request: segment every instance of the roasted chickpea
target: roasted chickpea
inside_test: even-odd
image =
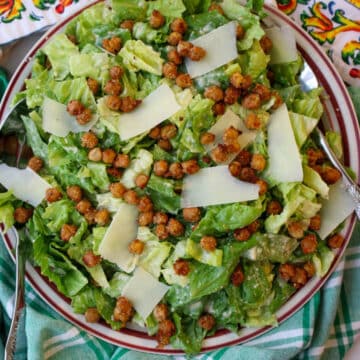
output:
[[[167,57],[169,61],[177,65],[180,65],[183,61],[183,59],[178,52],[174,49],[172,50],[171,50],[167,53]]]
[[[251,232],[248,227],[242,227],[244,228],[239,228],[234,230],[234,238],[238,241],[246,241],[250,238],[251,234]]]
[[[122,172],[117,168],[113,167],[108,167],[107,166],[106,171],[108,175],[117,179],[118,179],[122,176]]]
[[[256,220],[254,221],[247,226],[247,227],[251,233],[252,234],[256,232],[257,232],[260,227],[260,221],[258,220]]]
[[[237,161],[232,161],[228,166],[229,172],[230,172],[232,176],[237,177],[240,175],[241,168],[241,164]]]
[[[100,87],[98,81],[94,79],[89,77],[87,80],[87,84],[91,92],[95,95],[98,93]]]
[[[206,56],[206,50],[201,47],[197,46],[194,46],[190,49],[188,57],[193,61],[199,61]]]
[[[122,198],[127,190],[125,186],[121,183],[120,182],[110,183],[109,189],[113,197],[118,198]]]
[[[193,44],[187,41],[181,40],[180,40],[177,46],[177,51],[180,56],[187,57],[189,56],[191,48],[193,47]]]
[[[148,135],[151,139],[158,140],[160,137],[161,130],[160,126],[155,126],[157,127],[152,128],[149,133]]]
[[[135,21],[133,20],[125,20],[121,22],[120,27],[120,28],[130,30],[128,31],[132,32],[134,24],[135,24]]]
[[[82,259],[84,263],[87,267],[93,267],[97,265],[101,262],[101,256],[99,255],[95,255],[93,251],[91,250],[89,250],[85,252]]]
[[[116,111],[120,111],[122,104],[122,100],[119,96],[111,95],[110,95],[105,98],[105,100],[106,106],[111,110]]]
[[[258,179],[255,183],[256,184],[259,186],[259,194],[260,196],[264,195],[267,191],[268,190],[268,186],[267,182],[262,179]]]
[[[266,86],[262,84],[258,83],[257,83],[253,89],[252,91],[260,96],[260,100],[263,102],[270,100],[270,99],[272,95],[271,90]]]
[[[168,319],[159,322],[158,329],[158,331],[156,335],[156,338],[158,342],[158,348],[161,348],[170,343],[170,338],[175,334],[176,330],[175,324],[174,324],[172,320]]]
[[[169,165],[167,161],[165,160],[157,160],[159,161],[155,161],[153,166],[153,170],[155,174],[155,175],[159,176],[163,176],[167,173],[169,169]]]
[[[266,54],[270,53],[271,50],[273,45],[271,40],[268,36],[264,35],[260,40],[260,45],[263,50]]]
[[[238,141],[236,140],[232,142],[227,144],[226,145],[227,150],[229,154],[237,153],[239,152],[241,147]]]
[[[169,166],[169,170],[168,172],[170,176],[171,177],[178,180],[183,178],[184,174],[182,166],[179,162],[174,162]]]
[[[152,224],[154,215],[153,211],[149,211],[145,212],[141,212],[138,217],[138,222],[139,226],[147,226],[151,224]]]
[[[257,130],[261,128],[262,126],[262,122],[259,116],[256,114],[252,112],[248,114],[245,119],[245,126],[250,130]]]
[[[210,154],[211,158],[214,162],[219,163],[225,162],[228,158],[229,153],[227,148],[226,145],[222,144],[218,144],[215,148],[211,150]]]
[[[201,144],[206,145],[213,143],[215,140],[215,135],[213,133],[209,132],[206,132],[201,135],[200,140]]]
[[[241,95],[241,91],[232,86],[229,86],[225,91],[224,102],[229,105],[235,104],[240,96]]]
[[[240,286],[243,282],[245,277],[242,269],[241,265],[237,265],[233,272],[231,276],[231,281],[232,285],[236,286],[236,287]]]
[[[178,18],[173,20],[170,27],[173,32],[178,32],[182,34],[183,34],[186,32],[187,28],[187,24],[184,19],[180,18]]]
[[[313,230],[315,231],[320,229],[321,225],[321,216],[318,214],[311,218],[310,219],[309,229],[311,230]]]
[[[139,199],[138,208],[138,210],[141,212],[148,212],[153,210],[153,203],[151,199],[147,196],[144,196]]]
[[[218,116],[216,115],[223,115],[225,113],[226,107],[224,103],[222,102],[218,102],[216,103],[212,106],[212,110],[214,114],[214,115]]]
[[[83,214],[84,217],[88,224],[91,225],[95,224],[95,220],[96,210],[92,208],[91,208]]]
[[[102,161],[106,164],[112,164],[114,161],[116,156],[116,152],[112,149],[109,148],[102,151]]]
[[[100,315],[96,307],[92,307],[87,309],[84,315],[85,317],[86,322],[91,323],[96,323],[100,321]]]
[[[303,267],[306,272],[308,277],[311,278],[315,275],[316,271],[314,264],[312,262],[308,261],[309,262],[305,263]]]
[[[158,223],[155,229],[155,233],[157,237],[161,240],[165,240],[169,235],[169,233],[165,224],[161,223],[159,225]]]
[[[122,45],[122,41],[120,37],[116,37],[115,35],[115,37],[104,39],[102,42],[102,47],[107,51],[113,54],[117,54],[120,50]]]
[[[168,125],[164,125],[161,129],[161,135],[160,135],[162,139],[170,139],[174,138],[177,134],[177,129],[176,125],[172,124],[166,124]]]
[[[324,166],[322,169],[320,174],[323,180],[329,185],[335,184],[341,177],[341,174],[339,170],[333,167],[329,166]]]
[[[217,241],[215,237],[211,236],[203,236],[200,241],[200,246],[205,250],[209,252],[211,252],[215,250],[217,245]]]
[[[261,104],[261,100],[259,94],[253,93],[251,93],[247,95],[242,99],[242,106],[247,109],[252,110],[258,109],[259,108]]]
[[[193,207],[189,208],[185,208],[182,210],[182,214],[185,221],[191,222],[195,223],[199,221],[201,217],[201,212],[200,208],[196,207]]]
[[[177,259],[173,265],[174,270],[177,275],[186,276],[187,276],[190,271],[190,266],[188,261],[184,259]]]
[[[328,238],[327,243],[328,246],[333,249],[337,249],[341,247],[343,244],[345,240],[343,236],[340,234],[335,234]]]
[[[182,223],[179,221],[173,218],[170,218],[167,224],[167,229],[170,235],[176,237],[183,235],[184,231],[184,227]]]
[[[126,297],[122,296],[117,299],[117,300],[115,308],[113,313],[113,317],[115,321],[120,321],[125,324],[131,319],[134,313],[133,307],[131,302],[126,298]]]
[[[88,154],[88,159],[91,161],[97,162],[101,161],[102,157],[102,150],[98,147],[91,149]]]
[[[249,166],[251,161],[252,155],[249,151],[244,149],[236,156],[235,160],[239,162],[241,166]]]
[[[124,200],[129,204],[136,205],[139,203],[139,199],[137,194],[135,190],[130,190],[132,189],[125,191],[125,193],[123,195]]]
[[[299,288],[304,285],[305,285],[308,279],[307,280],[307,275],[306,271],[303,268],[297,267],[295,269],[295,274],[291,279],[291,280],[293,283],[294,287]]]
[[[232,143],[237,140],[237,139],[239,135],[239,131],[235,128],[232,126],[230,126],[230,127],[226,129],[224,133],[222,138],[224,143],[227,145]]]
[[[197,161],[198,160],[192,159],[191,160],[183,161],[181,164],[182,168],[184,173],[190,175],[194,174],[200,170],[200,167]]]
[[[61,240],[68,242],[76,233],[77,232],[77,228],[75,225],[69,224],[64,224],[61,228],[60,232],[60,236]]]
[[[141,100],[137,100],[129,96],[128,96],[121,98],[121,103],[120,110],[123,112],[129,112],[133,111],[136,107],[140,105],[142,101]]]
[[[50,203],[55,202],[61,199],[62,198],[62,194],[58,188],[50,188],[46,190],[45,199]]]
[[[250,164],[251,168],[257,171],[261,172],[265,169],[266,165],[266,160],[264,156],[261,154],[257,153],[252,155],[251,162]]]
[[[286,263],[287,264],[281,264],[279,267],[279,274],[282,279],[286,281],[288,281],[293,278],[294,278],[296,271],[296,269],[294,265]]]
[[[173,46],[177,46],[178,44],[182,39],[183,38],[181,33],[173,31],[173,32],[170,33],[167,40],[168,40],[168,43]]]
[[[210,331],[215,325],[215,318],[210,314],[204,314],[206,315],[202,315],[198,320],[198,325],[205,330]]]
[[[151,15],[150,18],[149,23],[152,28],[157,29],[161,27],[165,24],[165,17],[157,10],[153,10]]]
[[[243,27],[242,26],[238,24],[236,28],[236,36],[237,40],[239,40],[243,39],[244,35],[245,35],[245,31]]]
[[[170,151],[172,150],[172,146],[169,140],[165,139],[159,139],[157,143],[158,146],[162,149],[166,151]]]
[[[276,215],[281,213],[283,208],[282,209],[282,204],[281,206],[280,202],[279,202],[275,200],[271,200],[267,205],[266,212],[268,215]]]
[[[308,165],[311,167],[315,165],[320,165],[324,162],[326,157],[325,154],[322,150],[318,150],[313,148],[308,148],[306,152],[307,155]]]
[[[224,92],[223,91],[220,87],[215,85],[211,85],[205,89],[204,95],[205,97],[215,101],[216,102],[223,100],[224,96]]]
[[[208,11],[217,11],[219,14],[224,15],[224,12],[222,8],[219,4],[215,3],[211,3],[211,4],[208,9]]]
[[[258,179],[256,175],[255,170],[249,167],[242,167],[240,171],[239,179],[246,182],[255,183]]]
[[[149,176],[144,174],[140,174],[136,176],[135,181],[136,186],[142,189],[145,188],[149,180]]]
[[[76,100],[70,100],[67,105],[67,110],[71,116],[76,116],[83,112],[85,108],[83,104],[80,101]]]
[[[180,74],[176,77],[176,81],[175,79],[177,85],[182,88],[187,88],[192,86],[192,80],[189,74]]]
[[[14,219],[17,223],[21,224],[25,224],[30,218],[32,216],[33,210],[31,209],[26,208],[22,207],[19,207],[15,209],[14,214]]]
[[[317,242],[316,235],[314,234],[308,234],[301,240],[300,245],[302,250],[304,254],[308,254],[313,253],[316,251],[318,243]]]
[[[96,135],[92,132],[85,132],[81,137],[81,143],[84,148],[92,149],[96,147],[98,144],[98,139]]]
[[[165,77],[169,79],[176,79],[176,78],[178,75],[177,69],[177,65],[175,63],[171,62],[168,62],[164,64],[162,68],[162,72],[164,76]]]
[[[287,225],[287,230],[290,236],[294,238],[299,239],[303,237],[304,235],[304,230],[303,226],[300,222],[294,221],[290,221]]]
[[[34,156],[29,159],[27,166],[33,170],[34,171],[38,173],[42,168],[43,167],[43,163],[42,159],[36,156]]]
[[[120,168],[127,168],[130,164],[131,161],[129,155],[127,154],[117,154],[115,159],[113,163],[114,166]]]
[[[232,86],[238,89],[241,89],[244,80],[244,76],[239,72],[234,72],[230,77],[230,82]]]
[[[91,121],[92,115],[91,110],[87,108],[85,110],[78,115],[76,117],[77,122],[81,125],[84,125]]]
[[[66,191],[69,198],[73,201],[77,203],[82,200],[83,194],[82,189],[77,185],[71,185],[73,186],[68,186]]]
[[[92,207],[92,205],[89,200],[85,199],[83,199],[79,201],[76,206],[76,209],[80,214],[84,214],[89,211]]]
[[[163,303],[158,303],[160,304],[157,304],[153,311],[153,314],[157,322],[160,322],[166,320],[169,314],[169,310],[167,305]]]
[[[142,254],[143,250],[144,250],[145,244],[144,242],[138,239],[134,239],[133,242],[132,240],[128,246],[128,249],[130,253],[138,255]]]
[[[111,79],[115,80],[119,80],[122,76],[124,74],[124,70],[121,66],[117,65],[111,67],[109,72],[110,74]]]
[[[95,221],[99,226],[103,226],[107,225],[110,221],[110,212],[106,209],[101,209],[97,211],[95,215]]]
[[[122,86],[119,80],[117,79],[111,79],[105,84],[104,88],[104,92],[109,95],[113,95],[118,96],[122,91]]]

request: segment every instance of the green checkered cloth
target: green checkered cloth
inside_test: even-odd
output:
[[[343,258],[335,271],[321,290],[299,311],[289,319],[276,328],[259,337],[243,345],[235,346],[204,354],[200,358],[208,360],[217,359],[228,360],[245,359],[260,360],[275,359],[279,360],[296,358],[303,359],[341,359],[360,334],[360,309],[359,305],[360,289],[360,224],[358,223],[350,243]],[[165,356],[152,355],[129,350],[111,345],[94,337],[79,329],[65,320],[40,299],[28,284],[26,290],[26,309],[25,332],[17,335],[19,340],[15,356],[15,360],[26,359],[32,360],[43,359],[61,360],[82,359],[108,359],[139,360],[144,359],[151,360],[169,359]],[[14,278],[15,268],[2,242],[0,248],[0,324],[1,328],[0,357],[3,352],[13,307],[14,293]]]

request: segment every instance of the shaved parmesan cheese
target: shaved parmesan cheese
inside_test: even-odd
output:
[[[193,45],[201,47],[206,51],[205,57],[199,61],[193,61],[188,58],[185,59],[185,64],[188,72],[192,78],[198,77],[234,60],[238,55],[236,43],[236,22],[232,21],[198,38],[191,41]]]
[[[93,114],[91,121],[84,125],[81,125],[77,122],[76,117],[69,114],[65,105],[49,98],[45,98],[43,104],[43,110],[42,114],[43,120],[43,127],[45,131],[60,137],[64,137],[71,132],[75,133],[84,132],[90,130],[97,121],[99,116]]]
[[[342,181],[338,181],[338,182],[330,187],[329,196],[329,200],[322,199],[322,203],[323,205],[320,212],[321,220],[321,226],[318,232],[321,239],[324,239],[340,224],[356,209],[356,205],[353,199],[350,195],[345,189],[345,185]]]
[[[288,111],[285,104],[283,104],[271,115],[268,127],[268,143],[269,165],[268,171],[271,178],[279,182],[299,182],[303,180],[303,171],[301,157],[290,121]]]
[[[122,140],[126,140],[143,133],[149,130],[173,115],[181,109],[180,105],[177,103],[175,95],[169,86],[165,84],[159,86],[156,90],[149,94],[134,111],[127,113],[121,114],[118,125],[118,129]]]
[[[185,177],[183,184],[183,188],[181,200],[181,208],[204,206],[223,204],[253,200],[259,198],[259,189],[258,185],[238,180],[229,173],[228,166],[218,166],[214,167],[202,169],[195,174]]]
[[[157,280],[157,279],[140,267],[137,267],[134,272],[132,278],[128,281],[124,287],[122,294],[124,296],[130,301],[137,312],[144,320],[149,316],[155,307],[161,300],[166,293],[168,291],[169,287],[162,283]]]
[[[134,269],[137,258],[128,251],[128,246],[130,242],[136,238],[138,225],[137,224],[138,211],[135,206],[124,203],[121,204],[110,225],[106,232],[104,237],[99,246],[98,252],[103,258],[116,264],[124,271],[128,273]]]
[[[272,43],[271,55],[270,60],[270,64],[288,63],[289,62],[296,61],[298,57],[296,46],[296,42],[294,33],[291,27],[287,25],[284,25],[280,27],[273,27],[266,30],[266,35],[271,39]]]
[[[5,164],[0,164],[0,182],[3,186],[9,190],[13,190],[14,195],[19,199],[26,202],[35,207],[41,203],[45,196],[47,188],[48,190],[52,186],[30,168],[23,169],[19,169],[14,167],[10,167]]]

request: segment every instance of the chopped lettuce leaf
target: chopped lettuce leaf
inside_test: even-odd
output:
[[[298,147],[300,149],[307,139],[308,137],[316,126],[319,120],[318,118],[313,118],[309,117],[299,114],[293,112],[289,112],[289,116],[292,127]]]
[[[2,223],[4,224],[4,228],[3,232],[5,233],[13,226],[15,222],[14,215],[14,208],[12,204],[10,203],[5,203],[1,205],[0,206],[0,223]],[[1,229],[0,231],[1,233]]]
[[[328,198],[329,188],[329,187],[322,179],[320,175],[320,174],[310,167],[306,165],[303,166],[304,176],[304,184],[316,191],[316,192],[324,198]]]
[[[183,12],[186,10],[182,0],[157,0],[150,2],[147,11],[148,17],[152,12],[153,10],[157,10],[164,16],[172,18],[178,18],[182,17]]]
[[[328,143],[338,159],[341,159],[343,156],[343,151],[341,135],[338,132],[334,131],[326,131],[326,139]]]
[[[195,242],[190,239],[188,239],[186,245],[186,254],[191,257],[200,262],[206,264],[213,266],[221,266],[222,264],[222,259],[223,251],[220,249],[216,249],[213,251],[207,251],[202,248],[199,244]]]

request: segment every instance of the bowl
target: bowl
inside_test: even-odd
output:
[[[325,94],[322,98],[329,127],[341,133],[343,141],[345,165],[350,166],[358,176],[360,172],[360,133],[358,123],[354,109],[346,88],[340,76],[331,62],[319,45],[314,42],[309,35],[288,17],[276,8],[265,6],[266,11],[274,22],[279,25],[287,25],[292,28],[295,34],[298,49],[316,77]],[[84,316],[76,314],[72,311],[69,300],[58,292],[54,286],[46,278],[42,276],[39,269],[28,263],[26,267],[26,276],[27,280],[40,297],[56,311],[69,321],[91,334],[103,340],[118,346],[145,352],[173,355],[182,354],[182,351],[174,349],[168,346],[161,349],[157,348],[157,342],[154,337],[148,336],[145,331],[139,328],[128,327],[118,332],[103,324],[91,324],[86,322]],[[280,309],[277,313],[278,323],[283,322],[301,309],[324,284],[336,268],[349,242],[356,220],[353,214],[346,222],[342,232],[346,240],[341,248],[337,251],[333,262],[327,274],[321,278],[314,277],[301,289],[294,294]],[[25,79],[30,75],[32,60],[38,50],[52,38],[56,33],[61,32],[68,23],[82,11],[78,11],[70,17],[65,19],[53,27],[33,46],[19,66],[10,83],[0,107],[0,124],[4,119],[10,108],[11,101],[15,94],[23,88]],[[206,338],[203,343],[202,352],[214,350],[224,347],[244,343],[274,328],[269,326],[259,328],[243,328],[236,334],[226,330],[219,330],[212,336]],[[12,258],[15,241],[15,229],[11,228],[3,239]]]

